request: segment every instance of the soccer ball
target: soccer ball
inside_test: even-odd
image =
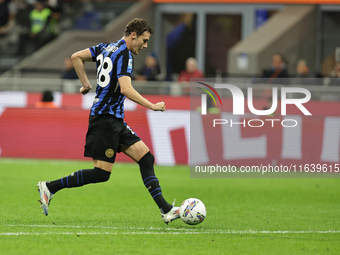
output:
[[[180,207],[179,212],[181,219],[186,223],[190,225],[195,225],[200,223],[205,219],[206,215],[206,208],[202,201],[196,198],[191,198],[184,200]]]

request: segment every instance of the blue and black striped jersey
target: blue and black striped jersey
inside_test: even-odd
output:
[[[130,52],[126,46],[126,42],[122,39],[113,43],[102,43],[88,49],[90,49],[92,55],[93,61],[96,61],[97,71],[97,83],[95,100],[91,108],[91,115],[110,114],[118,118],[124,118],[124,102],[125,96],[121,93],[118,79],[122,76],[129,76],[131,77],[133,69],[133,58]]]

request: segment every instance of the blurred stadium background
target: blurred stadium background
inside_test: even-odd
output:
[[[189,88],[190,83],[178,81],[179,74],[185,70],[186,60],[190,57],[197,59],[197,66],[207,78],[223,79],[244,78],[244,90],[250,83],[256,91],[256,104],[266,108],[268,84],[254,83],[257,77],[263,77],[265,69],[271,68],[273,54],[280,53],[290,78],[289,85],[276,82],[276,86],[304,87],[311,91],[313,120],[304,123],[303,127],[293,134],[277,129],[267,132],[268,137],[265,141],[261,132],[246,132],[245,147],[256,146],[254,151],[234,160],[265,160],[269,162],[282,159],[295,160],[299,163],[310,163],[311,158],[319,163],[339,163],[340,133],[340,86],[340,69],[336,68],[340,60],[340,0],[282,0],[276,1],[258,0],[217,0],[213,1],[173,0],[108,1],[102,0],[76,0],[44,1],[45,5],[51,10],[51,32],[42,45],[37,45],[30,35],[32,31],[28,22],[35,0],[12,0],[7,4],[9,16],[7,24],[1,26],[0,49],[0,157],[72,159],[83,159],[83,148],[88,116],[94,93],[82,97],[78,92],[80,85],[79,81],[63,75],[68,68],[64,62],[74,52],[105,41],[115,41],[121,38],[127,22],[136,17],[144,18],[150,22],[155,32],[146,50],[135,58],[135,75],[133,84],[138,91],[153,101],[166,101],[167,111],[162,115],[147,110],[127,100],[126,105],[126,120],[143,139],[155,154],[157,164],[165,165],[188,164],[189,154],[190,105]],[[152,78],[143,77],[144,62],[150,54],[156,59],[158,71]],[[50,109],[36,108],[45,90],[52,91],[56,108]],[[86,67],[92,86],[96,84],[95,63],[87,63]],[[300,74],[298,63],[302,60],[308,67]],[[117,161],[130,161],[124,155],[120,155]],[[296,118],[302,118],[301,113],[292,111]],[[316,140],[316,144],[310,144],[310,140]]]

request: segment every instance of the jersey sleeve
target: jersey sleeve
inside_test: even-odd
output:
[[[95,46],[93,46],[89,48],[92,56],[92,61],[94,62],[96,61],[96,57],[99,55],[102,50],[102,48],[106,46],[108,44],[106,43],[101,43]]]
[[[117,65],[117,78],[119,78],[123,76],[127,76],[131,77],[132,76],[133,68],[133,58],[131,54],[130,54],[128,50],[124,50],[122,53],[122,55],[118,58]]]

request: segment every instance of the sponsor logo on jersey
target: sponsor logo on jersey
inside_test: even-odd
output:
[[[129,69],[132,69],[132,59],[129,59],[128,66]]]
[[[114,46],[108,46],[107,48],[105,47],[103,48],[107,51],[111,51],[114,52],[118,50],[118,47]]]

